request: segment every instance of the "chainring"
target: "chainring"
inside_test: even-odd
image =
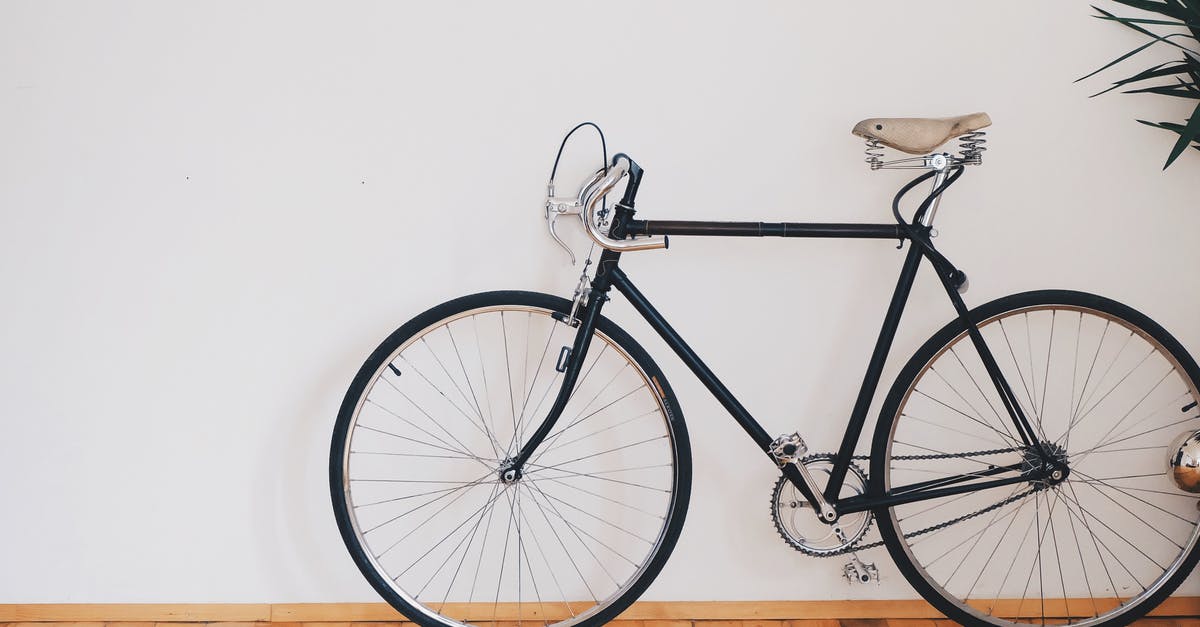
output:
[[[807,555],[819,557],[831,557],[853,551],[869,530],[874,516],[870,510],[844,515],[833,525],[822,523],[811,506],[785,476],[780,476],[773,489],[771,500],[771,517],[777,531],[789,546]],[[843,497],[865,493],[867,484],[867,474],[856,464],[851,461],[843,487]],[[835,456],[827,452],[804,456],[798,463],[804,464],[814,476],[828,476],[832,469]]]

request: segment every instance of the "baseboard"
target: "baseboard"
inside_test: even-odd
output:
[[[384,603],[288,603],[284,604],[0,604],[0,623],[162,623],[348,623],[405,622],[404,617]],[[811,601],[688,601],[635,603],[616,620],[623,622],[640,621],[653,624],[644,627],[664,627],[696,621],[734,622],[755,627],[778,627],[784,621],[813,621],[847,619],[904,619],[925,620],[942,618],[936,610],[922,600],[815,600]],[[1181,618],[1200,617],[1200,597],[1173,597],[1150,614],[1159,618]],[[491,604],[481,604],[481,620],[490,620],[495,609]],[[502,610],[495,620],[512,620]]]

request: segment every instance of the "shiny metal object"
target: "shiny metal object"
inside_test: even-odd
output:
[[[1176,438],[1168,448],[1169,455],[1167,475],[1180,490],[1191,493],[1200,493],[1200,431],[1189,430],[1182,433]]]
[[[986,132],[980,131],[975,131],[958,137],[961,163],[965,165],[978,165],[982,163],[982,153],[988,149],[982,145],[987,141],[985,137]]]
[[[865,160],[868,164],[871,170],[876,170],[882,168],[884,164],[882,158],[884,154],[884,149],[880,140],[873,138],[867,138],[865,153],[867,157]]]
[[[575,198],[555,196],[555,184],[551,180],[547,186],[547,197],[545,205],[545,215],[549,232],[553,240],[567,252],[570,257],[572,265],[575,265],[575,255],[568,245],[563,241],[556,231],[556,221],[559,216],[566,215],[581,215],[584,195],[598,182],[604,177],[605,171],[601,169],[591,175],[581,186]]]
[[[621,156],[598,182],[586,185],[581,197],[585,209],[581,216],[585,230],[591,239],[598,245],[606,249],[621,252],[625,252],[666,248],[666,239],[662,237],[648,237],[637,239],[627,239],[619,240],[608,237],[597,223],[597,208],[602,200],[620,181],[629,171],[629,160]]]
[[[870,510],[843,515],[830,525],[818,519],[811,506],[786,476],[781,476],[773,488],[771,513],[776,529],[787,543],[795,549],[808,555],[822,557],[841,555],[855,547],[867,533],[873,519]],[[827,453],[812,455],[793,461],[808,476],[814,474],[828,478],[834,467],[834,455]],[[853,462],[849,467],[841,492],[844,497],[861,495],[867,491],[866,473]],[[812,485],[815,494],[820,495],[821,491]]]
[[[605,249],[624,252],[666,248],[666,239],[662,237],[649,237],[619,240],[609,237],[602,229],[600,223],[604,217],[597,215],[597,208],[605,196],[628,174],[629,160],[621,156],[614,165],[606,170],[602,169],[597,171],[582,184],[576,198],[555,196],[555,189],[552,181],[547,187],[547,198],[545,206],[545,216],[551,236],[570,255],[572,264],[576,261],[572,251],[558,235],[555,228],[557,218],[564,215],[578,215],[586,233],[595,243]]]
[[[952,166],[981,165],[983,152],[987,150],[985,132],[977,131],[958,137],[960,154],[956,156],[943,152],[914,157],[908,157],[887,161],[883,161],[884,147],[880,140],[872,138],[866,138],[865,160],[871,170],[888,169],[928,169],[942,171]]]
[[[853,555],[851,561],[844,566],[843,573],[848,582],[865,584],[873,581],[878,584],[880,579],[878,570],[874,563],[867,563],[860,560],[857,555]]]
[[[803,456],[807,453],[808,448],[802,437],[797,432],[789,435],[782,435],[776,438],[772,443],[769,452],[781,466],[786,464],[799,462]]]
[[[807,465],[803,463],[802,456],[808,451],[807,446],[797,432],[789,435],[781,435],[772,442],[769,452],[782,467],[788,464],[795,464],[804,482],[813,494],[819,508],[819,516],[826,521],[835,521],[838,516],[836,510],[824,497],[822,487],[817,485],[811,474]]]
[[[922,216],[921,223],[925,226],[931,226],[943,195],[938,194],[933,200],[931,205],[926,213]],[[941,186],[949,174],[946,168],[946,161],[943,157],[941,168],[935,168],[938,172],[934,175],[931,189],[931,193]]]

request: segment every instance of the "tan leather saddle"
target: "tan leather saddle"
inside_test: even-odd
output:
[[[932,152],[951,139],[990,126],[991,120],[987,113],[980,112],[962,116],[942,118],[874,118],[863,120],[856,124],[852,130],[853,134],[864,138],[877,140],[884,145],[911,154],[926,154]]]

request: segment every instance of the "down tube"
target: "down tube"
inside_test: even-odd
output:
[[[764,453],[769,453],[773,440],[761,426],[660,314],[632,284],[622,270],[614,268],[611,274],[611,284],[617,288],[665,341],[755,442]],[[787,464],[781,467],[781,471],[803,496],[815,509],[819,506],[815,496],[795,464]]]
[[[750,414],[682,338],[631,282],[621,269],[614,268],[610,277],[612,285],[618,289],[676,353],[764,452],[769,451],[773,439]]]

